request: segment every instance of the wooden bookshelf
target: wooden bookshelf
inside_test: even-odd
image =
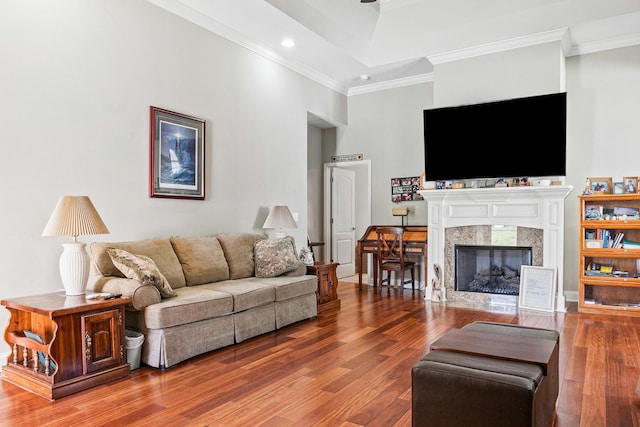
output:
[[[599,194],[579,196],[580,206],[579,254],[580,262],[579,301],[579,311],[587,313],[605,313],[621,315],[640,316],[640,216],[640,194]],[[637,247],[632,243],[638,243]]]

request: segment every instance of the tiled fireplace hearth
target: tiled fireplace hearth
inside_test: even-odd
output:
[[[455,244],[476,245],[487,245],[492,243],[492,234],[503,226],[513,229],[516,236],[512,246],[527,246],[533,249],[533,265],[540,265],[546,267],[556,267],[558,272],[557,282],[556,311],[566,311],[563,281],[564,239],[564,200],[573,189],[573,186],[557,186],[504,187],[496,188],[440,190],[425,190],[420,192],[428,204],[428,261],[427,286],[425,299],[431,300],[433,293],[432,285],[436,276],[433,265],[440,266],[440,284],[442,301],[481,304],[489,303],[495,296],[474,292],[459,292],[454,289],[455,263]]]

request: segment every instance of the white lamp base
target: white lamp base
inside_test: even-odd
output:
[[[85,250],[85,243],[75,242],[77,243],[66,243],[62,245],[64,249],[59,262],[60,272],[63,284],[66,294],[70,296],[77,295],[84,295],[90,271],[90,261],[88,253]]]
[[[285,232],[274,232],[274,238],[282,238],[287,236],[289,235]]]

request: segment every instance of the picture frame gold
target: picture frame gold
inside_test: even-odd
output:
[[[634,177],[623,177],[623,183],[624,193],[637,193],[638,191],[638,179],[640,179],[636,176],[632,176]]]
[[[595,194],[612,194],[613,190],[613,185],[611,177],[598,177],[596,178],[589,178],[590,187],[592,192]]]

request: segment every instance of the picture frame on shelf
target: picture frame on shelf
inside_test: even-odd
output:
[[[624,193],[637,193],[638,191],[638,177],[636,176],[634,177],[623,177]]]
[[[624,182],[620,181],[622,182],[614,182],[613,185],[613,194],[620,194],[624,193]]]
[[[613,189],[612,180],[611,176],[606,178],[589,178],[590,185],[591,187],[591,191],[595,194],[612,194]]]
[[[205,196],[205,120],[179,113],[151,106],[150,111],[150,162],[149,197],[183,199],[204,200]]]
[[[516,187],[527,186],[529,185],[529,178],[527,177],[517,177],[512,179],[512,186]]]
[[[557,267],[547,267],[523,265],[521,268],[521,275],[518,307],[524,309],[535,310],[549,312],[554,312],[556,287],[557,285]]]

